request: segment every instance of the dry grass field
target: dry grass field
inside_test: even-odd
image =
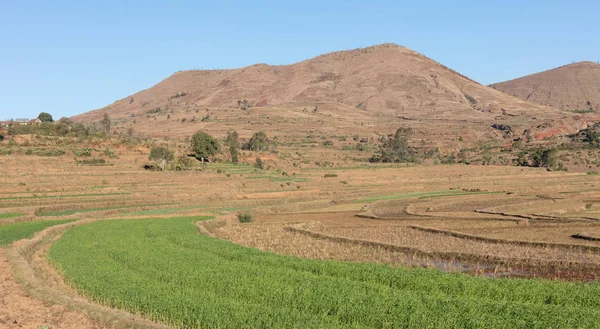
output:
[[[14,276],[4,274],[4,285],[11,288],[0,291],[0,325],[8,328],[43,326],[69,328],[85,322],[84,327],[126,327],[132,323],[106,310],[95,310],[94,303],[81,304],[76,294],[44,259],[52,243],[66,228],[100,220],[194,216],[217,216],[214,220],[199,223],[199,231],[243,246],[306,258],[387,264],[396,267],[423,267],[487,277],[531,277],[572,281],[597,281],[600,267],[600,176],[581,173],[549,172],[544,169],[502,166],[452,165],[365,165],[322,167],[310,166],[277,168],[277,160],[266,160],[272,169],[259,170],[250,165],[219,162],[196,166],[195,170],[182,172],[149,172],[140,168],[149,155],[145,148],[115,148],[116,157],[108,166],[88,166],[77,164],[71,156],[44,157],[24,155],[0,156],[3,174],[0,178],[0,234],[8,237],[0,255],[3,269],[13,268]],[[40,222],[57,222],[56,232],[34,243],[13,242],[10,237],[29,238],[46,227],[29,227]],[[239,223],[234,215],[249,212],[255,219],[250,223]],[[57,315],[57,304],[70,310],[64,317]],[[280,154],[294,152],[281,147]],[[310,157],[323,150],[308,151]],[[27,296],[22,290],[16,282],[24,285]],[[136,325],[149,326],[139,320]]]

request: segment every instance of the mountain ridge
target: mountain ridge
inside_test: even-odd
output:
[[[237,109],[241,101],[253,108],[247,115],[260,111],[280,110],[273,114],[296,117],[300,111],[326,104],[339,120],[349,120],[355,116],[371,127],[374,134],[381,118],[386,118],[385,124],[423,126],[423,136],[434,138],[430,130],[437,130],[442,122],[450,126],[440,139],[450,139],[449,134],[456,134],[466,127],[455,123],[468,123],[475,139],[504,138],[516,138],[555,131],[559,134],[577,131],[588,126],[586,118],[572,117],[565,111],[529,103],[483,85],[411,49],[393,44],[383,44],[370,47],[332,52],[292,64],[278,65],[257,64],[236,69],[179,71],[155,85],[116,102],[104,108],[73,117],[75,121],[99,121],[105,112],[120,122],[142,132],[150,131],[156,135],[183,136],[194,129],[213,129],[222,134],[226,124],[198,122],[193,118],[194,125],[186,129],[170,126],[180,124],[170,119],[183,120],[182,116],[202,108],[225,121],[225,109]],[[491,127],[494,123],[513,127],[511,137]],[[328,130],[336,129],[339,121],[327,121]],[[140,121],[158,121],[148,123],[153,129],[140,125]],[[132,121],[138,122],[135,127]]]
[[[583,61],[565,65],[552,69],[528,75],[507,81],[496,83],[489,85],[493,88],[527,101],[537,104],[554,107],[565,111],[578,112],[582,112],[588,110],[596,110],[600,109],[600,64],[590,61]]]

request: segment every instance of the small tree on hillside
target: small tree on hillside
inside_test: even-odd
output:
[[[191,142],[191,146],[196,158],[203,162],[220,151],[220,144],[215,138],[204,132],[196,132],[192,137]]]
[[[375,154],[370,158],[370,162],[409,162],[414,160],[408,149],[408,139],[412,133],[412,129],[408,128],[399,128],[394,135],[392,134],[386,137],[384,136],[380,138],[381,144]]]
[[[51,114],[45,112],[41,112],[38,116],[38,119],[43,122],[54,122],[53,118]]]
[[[156,161],[160,163],[159,164],[161,168],[163,171],[166,165],[166,164],[174,159],[174,152],[164,147],[158,146],[160,147],[154,147],[152,148],[148,159],[152,161]]]
[[[556,165],[556,149],[544,149],[540,148],[533,151],[530,155],[531,166],[536,167],[542,167],[551,168]]]
[[[255,168],[260,169],[264,169],[264,167],[262,159],[259,157],[258,156],[255,160]]]
[[[261,151],[268,150],[268,141],[267,137],[265,133],[261,131],[259,131],[254,133],[250,140],[245,144],[243,148],[247,150],[257,151]]]
[[[225,143],[228,147],[231,158],[232,163],[238,163],[239,161],[238,157],[239,155],[239,138],[238,133],[234,130],[229,130],[227,133],[227,139],[226,137]]]
[[[108,114],[109,113],[105,113],[101,122],[102,127],[103,125],[105,136],[108,136],[110,132],[111,126],[111,120]]]

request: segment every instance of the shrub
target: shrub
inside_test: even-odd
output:
[[[556,165],[556,149],[544,149],[540,148],[533,151],[530,155],[531,162],[533,167],[542,167],[551,168]]]
[[[61,149],[56,149],[50,148],[48,149],[29,149],[26,151],[26,155],[45,156],[61,156],[66,154],[66,151],[65,151]]]
[[[107,146],[104,150],[103,152],[106,157],[117,159],[118,157],[115,153],[111,148]]]
[[[240,223],[248,223],[252,222],[252,215],[248,213],[241,213],[236,215]]]
[[[83,148],[81,149],[76,149],[72,151],[75,156],[82,157],[88,157],[92,155],[93,150],[90,148]]]
[[[329,174],[326,174],[325,173],[324,178],[334,178],[338,177],[337,174],[333,174],[327,173]]]
[[[101,158],[88,158],[90,159],[86,159],[76,160],[76,163],[80,165],[95,166],[102,166],[109,165],[111,164],[107,163],[105,159]]]
[[[0,133],[0,142],[4,141],[5,137],[3,133]]]
[[[148,158],[148,160],[154,160],[159,162],[162,169],[164,170],[164,168],[166,164],[174,159],[174,152],[165,147],[160,146],[158,147],[153,147]]]
[[[259,157],[258,156],[255,160],[255,164],[254,167],[262,170],[263,168],[264,170],[264,165],[262,159]]]
[[[185,171],[192,170],[193,166],[194,166],[193,159],[187,156],[182,154],[182,155],[178,156],[175,162],[174,162],[169,166],[169,170],[176,171]]]

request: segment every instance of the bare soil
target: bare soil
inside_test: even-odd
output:
[[[34,329],[47,327],[52,328],[76,329],[81,328],[100,329],[105,327],[93,322],[85,313],[68,310],[65,306],[57,305],[47,305],[37,299],[30,297],[16,281],[13,275],[13,268],[11,267],[4,254],[4,249],[0,249],[0,328],[29,328]]]

